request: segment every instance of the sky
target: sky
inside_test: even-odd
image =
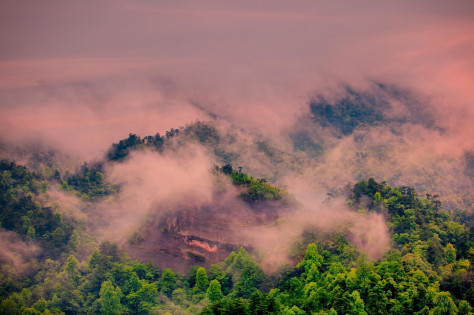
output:
[[[23,1],[7,1],[0,2],[0,138],[12,142],[39,141],[85,158],[100,156],[110,144],[132,132],[140,135],[153,134],[197,120],[222,119],[267,135],[275,135],[293,124],[298,117],[308,112],[308,102],[311,97],[341,82],[362,87],[368,82],[379,81],[402,85],[434,99],[444,120],[469,135],[468,119],[473,117],[474,81],[474,3],[470,1],[399,1],[395,2],[351,1],[258,1],[223,2],[219,1]]]

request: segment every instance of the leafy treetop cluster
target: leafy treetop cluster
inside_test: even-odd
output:
[[[46,250],[48,255],[57,256],[66,245],[73,231],[72,223],[64,221],[59,213],[54,213],[50,207],[44,207],[41,203],[37,201],[39,195],[45,193],[47,188],[47,184],[39,175],[29,172],[27,168],[8,161],[2,160],[0,163],[0,223],[2,228],[8,230],[15,232],[27,239],[39,241],[44,249]]]
[[[435,195],[428,195],[424,198],[419,198],[415,189],[407,186],[397,187],[390,187],[385,182],[379,183],[372,179],[361,181],[355,185],[349,198],[348,202],[357,208],[367,207],[368,211],[377,211],[385,214],[396,247],[403,254],[407,254],[412,261],[421,264],[419,268],[424,270],[428,275],[440,282],[442,288],[451,292],[457,297],[472,301],[474,297],[474,288],[472,281],[474,274],[473,266],[474,258],[474,228],[451,220],[449,214],[442,209],[442,205]],[[364,200],[363,196],[368,197],[368,202]]]
[[[63,189],[68,190],[73,189],[78,192],[81,197],[86,200],[92,200],[98,198],[102,198],[113,194],[117,192],[118,187],[107,182],[103,170],[103,165],[100,163],[90,164],[84,163],[81,167],[78,172],[72,175],[66,173],[62,182]]]
[[[432,117],[422,104],[418,101],[416,97],[407,91],[403,91],[392,86],[388,86],[383,84],[375,84],[372,88],[371,92],[356,91],[347,86],[345,89],[345,96],[340,98],[333,102],[328,102],[325,98],[321,97],[310,102],[310,109],[314,120],[324,126],[331,125],[341,132],[344,135],[352,134],[354,130],[360,126],[373,126],[382,123],[404,123],[408,122],[420,124],[430,128],[437,128]],[[392,99],[403,104],[408,113],[404,115],[395,117],[385,114],[392,109]]]
[[[251,203],[261,201],[272,201],[281,200],[285,202],[290,202],[290,197],[287,191],[268,183],[265,178],[257,179],[245,173],[239,167],[239,170],[234,170],[230,164],[226,164],[222,168],[218,169],[230,177],[234,185],[244,187],[239,196],[245,201]]]
[[[187,135],[195,138],[200,144],[214,144],[218,143],[220,138],[216,129],[210,124],[198,121],[185,127],[180,127],[176,129],[173,128],[166,132],[164,137],[157,133],[153,136],[146,136],[142,138],[134,134],[130,133],[128,138],[121,140],[117,143],[113,143],[107,154],[107,159],[110,161],[119,161],[125,159],[131,151],[141,148],[152,148],[161,151],[167,140],[168,140],[181,134]]]
[[[321,98],[310,103],[310,109],[315,120],[323,125],[331,125],[338,129],[344,135],[348,135],[352,133],[354,129],[361,125],[373,125],[384,120],[382,109],[383,107],[387,108],[388,104],[377,101],[373,95],[358,93],[348,89],[348,96],[343,98],[332,104]]]
[[[163,144],[164,138],[158,133],[154,136],[147,136],[142,139],[138,136],[134,134],[130,133],[128,138],[121,140],[117,143],[113,143],[107,154],[107,159],[110,161],[119,161],[124,159],[129,155],[130,151],[136,149],[141,146],[148,146],[153,147],[160,150]],[[166,135],[171,135],[168,131]]]

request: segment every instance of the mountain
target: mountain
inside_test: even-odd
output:
[[[436,139],[448,147],[451,134],[437,117],[437,112],[409,92],[382,84],[374,84],[370,89],[358,91],[346,86],[333,96],[316,96],[308,104],[307,113],[275,138],[222,121],[197,121],[153,135],[141,136],[133,133],[111,144],[102,158],[89,161],[79,161],[56,150],[42,146],[3,146],[0,167],[0,268],[0,314],[92,313],[263,314],[376,314],[471,314],[473,299],[474,230],[472,223],[472,152],[440,153],[424,143],[426,139]]]

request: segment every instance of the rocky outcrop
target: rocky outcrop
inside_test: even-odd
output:
[[[250,205],[240,200],[224,198],[220,199],[216,197],[211,203],[180,206],[176,210],[163,214],[158,211],[152,218],[151,223],[141,228],[144,241],[133,246],[129,244],[125,247],[132,258],[146,262],[150,260],[161,268],[171,268],[176,271],[185,272],[192,265],[208,266],[213,263],[222,261],[234,250],[242,246],[251,249],[251,244],[246,243],[244,236],[247,230],[260,226],[272,224],[278,217],[281,206],[278,202],[269,202]]]

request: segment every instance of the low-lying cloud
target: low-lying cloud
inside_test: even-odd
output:
[[[0,263],[3,265],[9,265],[13,267],[16,273],[20,273],[25,272],[28,268],[28,264],[31,263],[31,259],[37,256],[40,252],[40,247],[32,241],[25,241],[20,239],[19,235],[13,232],[0,229]]]
[[[347,235],[349,241],[370,259],[377,259],[382,257],[384,253],[390,249],[391,242],[384,216],[376,213],[361,214],[348,209],[342,202],[329,203],[315,198],[310,205],[304,205],[300,208],[284,213],[273,225],[256,227],[242,233],[242,239],[249,245],[261,251],[262,257],[262,267],[268,271],[273,271],[285,263],[292,263],[289,254],[291,247],[300,240],[304,232],[313,231],[322,234],[338,232]]]
[[[158,216],[164,212],[177,211],[178,207],[185,207],[187,200],[188,204],[209,202],[215,189],[211,171],[213,164],[212,160],[206,155],[202,147],[190,145],[173,152],[167,152],[162,155],[156,152],[146,151],[132,153],[126,162],[110,164],[105,172],[112,183],[120,186],[120,194],[111,200],[106,200],[93,206],[93,210],[89,212],[89,221],[95,232],[110,239],[119,240],[128,235],[132,230],[140,227],[150,215]]]

